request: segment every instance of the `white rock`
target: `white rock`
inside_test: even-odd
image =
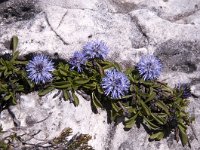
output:
[[[20,54],[23,55],[33,52],[46,52],[52,55],[56,52],[63,58],[69,59],[76,50],[81,50],[84,44],[88,41],[99,39],[105,41],[110,48],[109,60],[117,61],[125,66],[131,66],[137,63],[142,55],[147,53],[156,55],[163,61],[164,71],[159,79],[169,83],[173,88],[178,82],[192,84],[192,92],[199,97],[199,82],[200,60],[199,62],[200,37],[199,0],[147,0],[149,1],[141,0],[87,0],[83,1],[79,0],[66,0],[46,1],[40,0],[38,4],[43,10],[30,20],[15,21],[15,18],[6,18],[14,21],[8,25],[2,19],[0,35],[0,46],[1,53],[9,52],[8,47],[8,40],[14,35],[19,36],[19,46]],[[23,127],[27,127],[26,132],[32,132],[41,129],[42,131],[36,137],[49,139],[59,135],[63,128],[70,127],[74,130],[74,133],[79,132],[89,134],[93,137],[90,143],[97,150],[109,149],[114,150],[140,150],[147,149],[151,150],[158,149],[173,149],[178,150],[183,149],[180,141],[178,144],[170,137],[159,142],[148,142],[148,136],[143,128],[134,128],[129,131],[124,131],[122,124],[115,126],[107,123],[107,113],[101,109],[97,115],[91,111],[90,102],[85,100],[79,96],[80,100],[80,106],[76,108],[68,102],[53,97],[55,91],[41,98],[37,97],[37,93],[31,93],[27,95],[22,95],[19,104],[11,108]],[[191,98],[190,111],[194,108],[196,119],[194,126],[196,130],[198,138],[200,138],[200,129],[199,125],[200,121],[199,112],[200,105],[199,98]],[[14,127],[12,119],[6,110],[2,112],[0,121],[4,129],[7,130]],[[191,140],[192,149],[198,149],[200,145],[195,139]],[[5,12],[1,11],[0,18],[5,17]],[[187,132],[193,137],[191,129]],[[37,123],[47,117],[45,121]]]

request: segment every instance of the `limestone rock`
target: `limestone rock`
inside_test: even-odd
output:
[[[0,53],[10,52],[8,42],[13,35],[18,35],[20,42],[19,48],[21,56],[31,52],[44,52],[53,56],[57,52],[61,58],[69,59],[76,50],[81,50],[82,46],[88,41],[99,39],[105,41],[110,48],[109,59],[120,63],[125,67],[131,66],[137,63],[142,54],[153,53],[159,57],[163,63],[163,72],[159,80],[167,82],[171,87],[178,83],[189,83],[192,87],[192,93],[197,96],[190,98],[191,101],[189,111],[196,116],[194,127],[198,139],[200,139],[199,91],[200,73],[200,54],[199,50],[200,46],[200,26],[199,9],[200,5],[199,0],[132,0],[62,0],[50,0],[48,1],[40,0],[32,2],[28,0],[20,0],[20,6],[18,1],[10,0],[0,3],[0,18],[1,24],[0,37]],[[90,102],[81,98],[80,106],[76,108],[68,102],[53,97],[56,91],[53,92],[39,99],[36,92],[20,96],[20,103],[12,107],[12,110],[19,121],[21,126],[26,128],[26,132],[33,132],[37,130],[43,130],[36,136],[39,138],[52,138],[56,136],[66,127],[71,127],[76,132],[87,133],[93,137],[90,144],[97,150],[109,149],[114,150],[139,150],[172,149],[176,150],[189,149],[187,146],[183,148],[180,142],[176,143],[173,139],[173,135],[164,140],[160,141],[148,142],[148,136],[142,126],[138,130],[137,126],[129,131],[124,131],[122,124],[116,126],[107,123],[107,116],[105,110],[100,110],[98,114],[91,113]],[[12,120],[6,110],[2,112],[0,121],[4,129],[7,130],[14,127]],[[200,149],[200,143],[194,138],[194,133],[190,127],[188,132],[193,150]],[[36,139],[31,142],[38,142]],[[30,6],[24,4],[32,4]]]

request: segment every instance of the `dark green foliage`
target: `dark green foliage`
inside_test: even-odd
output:
[[[4,137],[5,138],[0,139],[0,149],[3,150],[12,150],[13,148],[16,149],[36,150],[46,150],[44,149],[52,150],[56,149],[69,150],[93,150],[93,148],[89,145],[88,144],[89,140],[91,140],[91,136],[87,134],[82,134],[78,133],[69,139],[69,135],[70,137],[72,133],[72,129],[70,128],[65,128],[58,137],[55,138],[50,140],[43,140],[37,144],[32,144],[26,139],[23,137],[27,134],[19,135],[17,133],[13,133],[8,136]],[[18,146],[17,148],[16,146],[16,142]],[[32,137],[33,139],[34,135],[32,135]],[[15,148],[14,146],[15,144]]]
[[[67,137],[71,135],[72,131],[72,129],[71,128],[67,128],[65,129],[64,129],[62,133],[61,133],[59,137],[53,139],[53,143],[56,145],[59,145],[61,147],[65,147],[65,149],[70,150],[93,150],[93,148],[92,147],[88,145],[88,142],[91,138],[92,137],[86,134],[77,134],[73,136],[69,141],[67,138]]]
[[[9,145],[4,141],[6,140],[0,140],[0,149],[3,150],[8,150],[9,149]],[[0,127],[0,134],[4,133],[3,132],[3,130],[1,126]]]
[[[171,88],[166,84],[155,80],[151,81],[142,79],[136,68],[130,68],[125,71],[125,73],[128,77],[131,83],[130,89],[128,93],[120,99],[113,100],[108,96],[104,95],[104,92],[101,86],[101,81],[105,74],[106,69],[114,68],[120,71],[122,70],[119,64],[95,58],[89,60],[81,73],[71,69],[67,62],[63,61],[56,64],[52,82],[50,82],[44,85],[35,85],[29,80],[28,80],[25,67],[28,61],[17,58],[19,54],[16,50],[18,41],[18,37],[13,37],[11,45],[13,52],[12,54],[6,54],[0,58],[0,104],[4,106],[16,103],[16,95],[22,93],[27,93],[37,89],[39,96],[43,96],[55,89],[59,89],[59,93],[62,92],[62,96],[64,100],[72,102],[76,107],[80,103],[77,94],[79,91],[83,91],[91,97],[91,108],[96,113],[100,107],[108,112],[108,121],[113,121],[117,124],[122,121],[125,129],[131,129],[135,124],[144,126],[146,130],[150,135],[150,140],[160,140],[168,136],[173,131],[176,135],[176,140],[181,139],[183,146],[188,143],[190,147],[187,135],[187,127],[191,124],[193,119],[190,116],[186,111],[189,101],[183,98],[183,91]],[[75,143],[68,145],[68,149],[76,149],[76,145],[80,145],[80,141],[84,140],[88,141],[89,136],[80,135],[75,138]],[[56,139],[58,143],[63,140],[62,136]]]
[[[141,124],[143,124],[147,129],[150,135],[150,139],[160,140],[168,135],[172,132],[174,132],[178,130],[181,138],[182,144],[185,145],[188,143],[188,139],[186,131],[187,127],[191,122],[189,115],[186,111],[186,107],[188,106],[188,100],[182,98],[181,93],[177,93],[177,90],[174,90],[168,87],[167,84],[161,83],[157,81],[145,81],[142,79],[138,79],[137,75],[134,70],[132,73],[129,72],[130,79],[132,83],[132,87],[131,92],[133,93],[133,97],[126,99],[126,103],[124,103],[128,109],[131,115],[130,117],[126,118],[124,124],[126,128],[131,128],[136,122],[138,117],[142,118]]]
[[[18,38],[15,36],[14,36],[11,43],[12,53],[10,54],[5,54],[0,57],[0,99],[1,99],[0,103],[3,107],[12,104],[16,104],[16,95],[22,92],[22,93],[26,93],[30,92],[34,85],[28,80],[27,75],[25,69],[27,62],[26,60],[19,59],[19,53],[20,52],[16,51],[18,42]]]

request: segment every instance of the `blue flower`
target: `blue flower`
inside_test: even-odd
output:
[[[32,60],[30,60],[26,67],[26,71],[28,72],[28,78],[29,78],[34,82],[37,84],[41,83],[45,83],[51,80],[52,78],[52,72],[54,69],[54,67],[52,61],[46,56],[42,54],[37,54],[39,55],[34,56]]]
[[[77,68],[79,73],[80,72],[84,69],[82,69],[83,65],[85,65],[85,64],[87,60],[87,59],[83,53],[79,52],[75,52],[72,58],[71,58],[69,62],[72,66],[71,69]]]
[[[191,95],[191,90],[189,85],[185,83],[184,84],[180,84],[180,83],[176,85],[175,88],[179,91],[177,92],[181,92],[182,93],[181,97],[185,99],[189,98],[192,94]]]
[[[159,59],[152,55],[146,55],[142,57],[137,65],[138,70],[141,76],[143,76],[144,80],[151,80],[155,79],[159,77],[162,69],[162,65]]]
[[[102,84],[101,82],[102,87],[104,90],[105,95],[111,95],[111,98],[114,99],[118,99],[125,95],[126,92],[128,92],[130,86],[130,82],[126,75],[124,73],[120,72],[115,69],[111,69],[106,72],[105,76],[102,80]]]
[[[109,49],[104,42],[100,41],[90,41],[92,42],[88,42],[83,48],[83,51],[84,55],[90,59],[91,58],[96,58],[105,59],[109,51]]]

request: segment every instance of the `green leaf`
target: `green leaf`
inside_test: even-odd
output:
[[[129,111],[127,112],[134,113],[135,115],[136,111],[136,108],[131,106],[127,106],[129,107],[124,107]]]
[[[137,85],[134,84],[133,87],[133,89],[137,95],[141,94],[139,93],[139,89]],[[138,96],[136,97],[140,99],[140,97]]]
[[[70,99],[70,94],[68,90],[63,90],[64,101],[65,100],[66,101]]]
[[[67,81],[59,81],[52,83],[56,86],[66,85],[70,83]]]
[[[12,104],[16,105],[17,103],[16,97],[12,95]]]
[[[178,120],[179,126],[180,126],[185,130],[187,130],[186,124],[185,126],[184,123],[182,122],[184,122],[182,118],[179,118]]]
[[[122,69],[120,65],[116,62],[112,63],[114,64],[115,68],[119,71],[123,70]]]
[[[79,86],[75,84],[74,83],[71,87],[71,89],[76,90],[74,91],[78,90]]]
[[[139,98],[139,101],[143,109],[148,116],[152,115],[151,114],[151,112],[147,105],[145,104],[143,100]],[[139,97],[138,95],[137,97]]]
[[[76,92],[72,92],[72,96],[74,101],[73,100],[75,107],[79,105],[79,100],[75,93]]]
[[[100,85],[97,84],[97,91],[101,94],[105,93],[104,92]]]
[[[102,108],[103,107],[101,103],[98,99],[94,93],[93,91],[92,96],[92,101],[95,107],[98,108]]]
[[[150,120],[145,117],[143,117],[146,124],[150,129],[157,130],[161,128],[150,121]]]
[[[119,115],[116,111],[111,110],[110,112],[111,114],[111,120],[114,121],[116,120]]]
[[[34,86],[34,85],[29,79],[27,76],[26,72],[23,70],[19,72],[15,72],[19,75],[22,76],[22,77],[24,81],[24,82],[29,83],[27,84],[31,87],[29,88],[33,88]]]
[[[164,135],[164,131],[160,131],[158,132],[153,134],[148,138],[152,139],[159,140],[163,139],[165,134]]]
[[[125,74],[130,75],[132,74],[133,70],[133,68],[128,68],[125,72]]]
[[[101,64],[104,65],[112,65],[113,63],[109,61],[103,60],[105,61],[101,61]]]
[[[87,89],[92,90],[96,89],[96,82],[92,82],[94,83],[87,84],[86,83],[83,87]]]
[[[19,51],[15,51],[13,54],[11,61],[13,61],[17,59],[19,55],[20,52]],[[19,62],[19,61],[18,60],[18,62]]]
[[[178,97],[178,98],[175,99],[176,104],[180,105],[179,104],[183,101],[183,99]]]
[[[154,92],[152,92],[149,96],[147,100],[144,102],[146,103],[152,100],[156,97],[156,93]]]
[[[132,93],[134,91],[134,87],[131,83],[130,90]]]
[[[137,116],[138,116],[138,113],[136,114],[124,122],[125,126],[125,128],[133,128],[131,127],[135,124]]]
[[[24,86],[22,85],[18,85],[16,91],[19,92],[24,92]]]
[[[170,115],[168,108],[167,104],[166,106],[165,103],[159,100],[156,102],[156,105],[163,110],[169,115]]]
[[[92,62],[88,61],[87,60],[86,65],[87,67],[91,68],[93,66]]]
[[[58,82],[54,82],[53,84],[55,88],[60,89],[71,89],[72,85],[67,81],[62,81]]]
[[[143,78],[142,80],[141,78],[140,83],[147,86],[153,86],[153,83],[150,81],[145,81]]]
[[[74,81],[76,84],[80,84],[79,85],[88,83],[90,80],[91,79],[78,78],[80,77],[76,78],[75,77]]]
[[[1,65],[6,66],[5,60],[1,58],[0,61]]]
[[[15,73],[19,72],[20,70],[20,68],[14,68],[13,71]]]
[[[6,78],[8,74],[8,70],[7,67],[3,73]]]
[[[188,137],[186,133],[186,130],[180,125],[178,125],[179,131],[179,135],[181,139],[182,145],[185,146],[188,142]]]
[[[3,67],[0,67],[0,71],[5,71],[7,68],[5,66],[1,66]]]
[[[127,99],[133,97],[133,95],[126,95],[120,98],[121,99]]]
[[[45,89],[40,90],[38,93],[39,96],[43,96],[47,94],[55,89],[55,88],[51,86],[49,87],[48,87]]]
[[[7,94],[4,98],[5,102],[6,101],[10,99],[12,95],[10,93],[8,96]]]
[[[100,74],[103,78],[104,74],[104,69],[100,64],[96,63],[99,69]]]
[[[11,42],[10,49],[14,51],[16,51],[18,44],[18,37],[17,36],[13,36],[11,40]]]
[[[110,64],[103,67],[104,70],[114,67],[113,64]]]
[[[103,70],[108,69],[112,67],[116,67],[113,65],[115,64],[109,61],[104,61],[106,60],[102,61],[101,62],[102,67],[103,65]]]
[[[63,69],[60,69],[58,70],[61,75],[67,77],[69,73],[67,73],[69,72]]]
[[[169,87],[165,86],[162,86],[162,90],[168,93],[169,93],[173,94],[173,90]]]
[[[1,84],[1,91],[5,91],[3,92],[7,91],[8,85],[6,84]]]
[[[28,61],[15,61],[14,64],[25,65],[27,65]]]
[[[165,113],[164,113],[158,112],[160,113],[152,113],[155,115],[159,115],[159,117],[163,118],[167,118],[169,116]]]
[[[163,120],[159,115],[156,115],[152,113],[151,115],[154,119],[155,120],[160,124],[163,125],[166,123],[164,118]]]
[[[8,144],[1,140],[0,143],[0,148],[3,150],[9,150],[9,144]]]
[[[114,111],[119,112],[121,110],[120,106],[119,108],[115,102],[111,102],[111,103],[113,110],[116,110]]]

